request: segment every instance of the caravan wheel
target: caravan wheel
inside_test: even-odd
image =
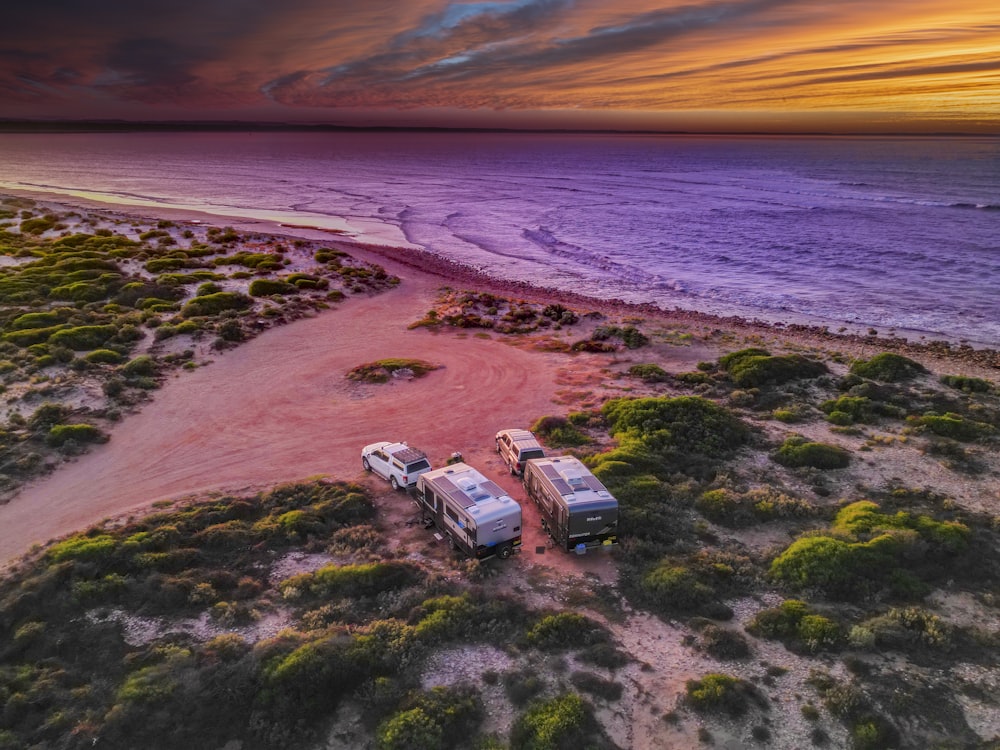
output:
[[[513,551],[511,544],[504,544],[498,549],[497,554],[501,559],[508,559],[511,555]]]

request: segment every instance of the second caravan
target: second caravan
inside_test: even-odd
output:
[[[617,543],[618,519],[618,502],[598,479],[577,458],[569,456],[532,459],[526,462],[523,480],[526,493],[539,507],[543,526],[560,548],[582,552],[593,547],[608,547]]]
[[[472,558],[483,559],[493,556],[507,558],[521,548],[521,507],[503,489],[467,464],[460,462],[421,474],[417,479],[416,500],[425,522],[431,522],[446,536],[453,547],[460,549]]]

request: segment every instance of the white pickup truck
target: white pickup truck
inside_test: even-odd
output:
[[[419,475],[432,469],[425,453],[404,443],[379,442],[364,446],[361,455],[363,468],[367,471],[371,471],[389,481],[394,490],[403,489],[415,486]]]

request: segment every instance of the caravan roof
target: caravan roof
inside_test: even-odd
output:
[[[555,489],[569,504],[599,500],[613,499],[612,495],[600,481],[577,458],[570,456],[552,458],[534,459],[532,461],[550,481]]]
[[[500,486],[488,479],[478,471],[464,463],[456,463],[445,467],[422,474],[419,481],[433,487],[435,491],[448,497],[476,518],[489,518],[496,510],[505,509],[514,502]]]

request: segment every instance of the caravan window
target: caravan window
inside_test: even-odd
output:
[[[459,523],[459,518],[457,514],[451,507],[446,505],[445,510],[446,515],[452,520],[457,523]]]

